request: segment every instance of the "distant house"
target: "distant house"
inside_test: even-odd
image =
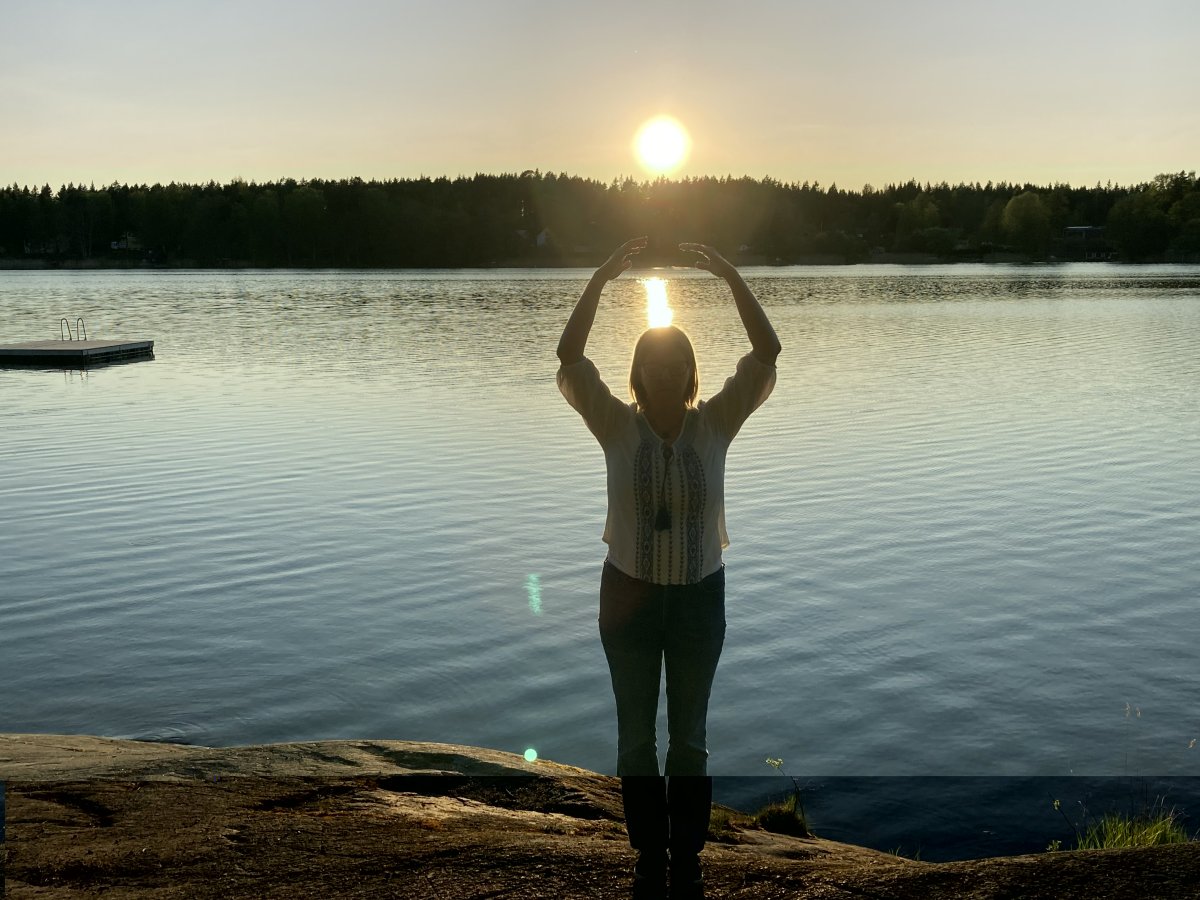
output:
[[[1064,229],[1063,240],[1064,255],[1072,259],[1091,261],[1102,261],[1114,258],[1115,251],[1106,239],[1104,226],[1069,226]]]
[[[144,249],[141,240],[133,235],[126,233],[119,240],[110,242],[110,249],[115,251],[118,250],[139,251]]]

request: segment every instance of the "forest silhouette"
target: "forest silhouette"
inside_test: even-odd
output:
[[[365,181],[361,179],[140,185],[0,187],[0,267],[58,266],[455,267],[522,265],[593,265],[629,234],[650,234],[653,242],[647,262],[671,262],[652,251],[698,237],[725,250],[740,264],[1049,260],[1200,261],[1200,182],[1193,171],[1159,175],[1141,185],[1080,188],[1067,185],[906,183],[856,190],[745,177],[597,181],[569,175],[529,171],[513,174]]]

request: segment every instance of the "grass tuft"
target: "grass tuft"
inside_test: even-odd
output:
[[[1115,814],[1110,814],[1089,825],[1085,833],[1079,838],[1078,849],[1138,849],[1168,844],[1187,843],[1189,839],[1174,810],[1160,810],[1147,815],[1132,817]]]
[[[1083,828],[1070,821],[1057,798],[1052,805],[1075,833],[1075,849],[1085,850],[1098,849],[1139,849],[1168,844],[1187,843],[1192,840],[1181,822],[1181,817],[1174,808],[1166,808],[1163,797],[1159,797],[1154,804],[1145,804],[1139,812],[1129,815],[1111,812],[1100,818],[1090,817],[1083,806]],[[1062,841],[1054,839],[1047,848],[1051,853],[1063,849]]]
[[[765,806],[754,815],[753,822],[765,830],[774,833],[800,837],[813,837],[797,794],[792,794],[782,801]]]
[[[738,831],[743,827],[754,824],[751,818],[726,807],[713,804],[711,809],[708,836],[709,841],[729,844],[738,843]]]
[[[789,778],[793,786],[793,792],[785,801],[768,805],[755,814],[754,820],[759,826],[770,832],[802,837],[815,837],[809,826],[802,800],[801,786],[797,778],[788,774],[783,767],[784,759],[767,757],[766,763]]]

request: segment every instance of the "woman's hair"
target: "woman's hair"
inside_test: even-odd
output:
[[[685,404],[690,407],[694,405],[699,392],[699,377],[694,349],[686,333],[672,324],[670,326],[647,329],[639,338],[635,346],[631,365],[629,385],[630,393],[639,409],[645,409],[645,391],[640,372],[642,366],[661,349],[678,349],[686,359],[691,373],[685,393]]]

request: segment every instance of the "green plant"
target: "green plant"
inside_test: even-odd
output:
[[[802,800],[802,792],[798,780],[783,769],[783,758],[767,758],[765,762],[789,778],[793,786],[793,793],[782,802],[769,804],[758,811],[754,817],[754,821],[766,830],[801,837],[809,837],[814,836],[809,826]]]
[[[813,837],[808,827],[804,812],[797,795],[793,794],[779,802],[772,803],[760,809],[753,817],[753,821],[765,830],[779,834],[785,834],[797,837]]]
[[[1063,811],[1059,800],[1053,800],[1053,808],[1060,813],[1075,835],[1075,849],[1134,849],[1174,843],[1185,843],[1192,840],[1180,822],[1177,810],[1165,808],[1164,799],[1160,797],[1152,804],[1135,813],[1125,814],[1110,812],[1098,819],[1091,818],[1085,805],[1080,804],[1083,815],[1082,825],[1074,823]],[[1062,841],[1055,839],[1046,849],[1051,852],[1062,850]]]
[[[1131,796],[1130,813],[1110,812],[1098,818],[1091,815],[1083,801],[1079,803],[1081,818],[1078,823],[1069,818],[1058,799],[1053,800],[1053,809],[1060,814],[1073,833],[1075,849],[1106,849],[1139,848],[1192,841],[1180,821],[1180,815],[1173,809],[1165,808],[1165,798],[1160,796],[1151,802],[1146,790],[1138,807]],[[1125,702],[1123,711],[1125,722],[1121,743],[1125,775],[1131,777],[1131,790],[1136,781],[1130,774],[1131,761],[1136,763],[1136,753],[1131,753],[1136,728],[1142,717],[1142,707]],[[1063,841],[1056,839],[1048,843],[1047,852],[1063,850]],[[1187,745],[1188,750],[1195,749],[1197,741],[1193,738]]]
[[[1089,826],[1079,842],[1078,849],[1136,849],[1168,844],[1189,842],[1189,836],[1180,824],[1175,810],[1159,810],[1143,816],[1128,817],[1117,814],[1109,814]]]
[[[1135,707],[1126,702],[1124,708],[1124,717],[1126,722],[1126,726],[1124,730],[1123,741],[1124,773],[1129,776],[1130,756],[1131,730],[1134,719],[1140,720],[1142,717],[1142,711],[1140,706]]]
[[[708,835],[709,840],[721,843],[737,843],[737,832],[740,826],[752,824],[751,818],[726,807],[714,804],[711,808]]]

